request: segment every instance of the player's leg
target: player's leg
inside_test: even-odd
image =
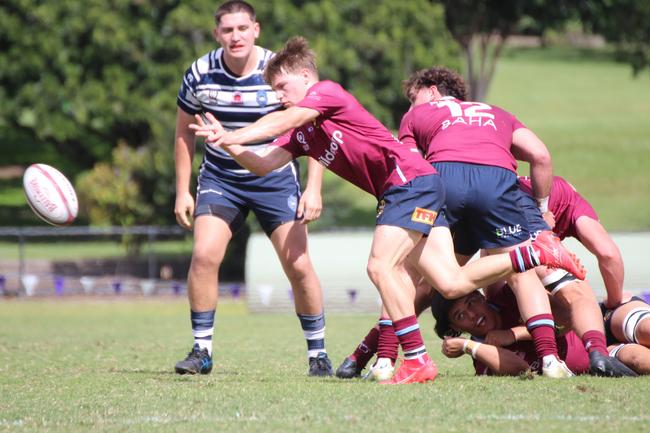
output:
[[[190,315],[194,344],[192,349],[186,358],[176,364],[175,371],[179,374],[208,374],[212,368],[212,340],[214,329],[215,313],[218,300],[218,271],[225,255],[226,248],[232,236],[231,230],[227,222],[220,218],[207,214],[196,216],[194,224],[194,244],[191,263],[189,271],[187,288],[190,307]]]
[[[336,371],[335,375],[340,378],[344,379],[348,379],[361,376],[361,373],[377,351],[380,332],[379,329],[379,324],[375,324],[355,349],[352,354],[346,357]]]
[[[607,305],[612,307],[621,304],[624,275],[624,266],[621,254],[619,249],[599,221],[587,215],[583,215],[578,217],[575,223],[576,231],[578,239],[590,252],[596,256],[601,274],[607,291]]]
[[[307,343],[307,354],[310,366],[309,374],[316,376],[328,376],[333,374],[331,363],[327,356],[325,345],[325,320],[321,286],[308,253],[306,226],[296,221],[292,221],[280,225],[271,232],[270,238],[286,275],[291,285],[294,296],[295,306]]]
[[[615,309],[611,316],[611,331],[613,335],[618,341],[628,343],[636,343],[650,348],[650,306],[639,298],[636,297]]]
[[[421,334],[414,309],[415,288],[409,278],[404,278],[403,264],[407,256],[422,237],[422,233],[416,231],[388,225],[378,225],[375,230],[367,269],[369,277],[380,293],[384,307],[389,315],[394,329],[403,351],[404,361],[389,383],[394,384],[433,381],[437,374],[437,369],[428,356]]]
[[[631,343],[625,343],[623,344],[614,345],[609,347],[610,356],[618,360],[638,374],[645,375],[650,374],[650,348],[642,345]]]

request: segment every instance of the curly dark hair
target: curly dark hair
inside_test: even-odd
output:
[[[438,66],[427,69],[425,69],[414,72],[408,79],[404,80],[402,84],[404,95],[412,102],[419,90],[426,87],[436,86],[439,92],[444,96],[451,96],[460,100],[465,101],[468,93],[466,83],[460,74],[455,71],[445,67]]]
[[[264,71],[264,78],[267,83],[271,84],[272,79],[277,75],[284,72],[295,72],[304,68],[318,75],[318,71],[316,63],[316,56],[314,52],[310,47],[308,42],[304,37],[298,36],[294,36],[287,41],[284,46],[267,64]]]

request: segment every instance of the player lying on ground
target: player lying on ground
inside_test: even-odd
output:
[[[213,116],[207,115],[208,124],[199,115],[193,128],[210,144],[225,149],[242,165],[261,176],[302,155],[311,156],[333,172],[376,197],[378,201],[376,227],[367,268],[368,275],[378,290],[390,318],[406,359],[388,383],[395,384],[432,381],[437,376],[437,368],[427,354],[414,311],[415,288],[410,280],[402,277],[402,265],[410,253],[419,271],[447,297],[460,297],[487,283],[497,281],[515,272],[523,272],[542,264],[565,268],[579,275],[585,271],[574,257],[550,237],[534,249],[530,246],[519,247],[511,253],[486,257],[461,268],[455,259],[452,239],[441,209],[444,204],[444,190],[436,170],[419,156],[416,150],[397,141],[387,129],[360,105],[354,97],[333,81],[319,81],[314,54],[304,39],[297,37],[289,40],[283,49],[266,66],[265,77],[287,109],[264,116],[252,125],[233,131],[225,131]],[[250,150],[244,144],[274,137],[291,130],[259,154]]]
[[[212,341],[218,297],[218,274],[228,245],[234,234],[244,225],[248,213],[253,212],[272,243],[293,290],[296,310],[307,344],[309,375],[315,376],[332,375],[332,368],[325,349],[325,320],[323,311],[321,286],[308,254],[306,222],[318,219],[322,205],[320,189],[323,168],[310,159],[307,187],[301,195],[297,164],[290,163],[261,178],[240,166],[224,151],[207,146],[197,181],[196,202],[189,189],[195,145],[195,133],[189,127],[197,113],[209,113],[222,121],[225,128],[233,129],[249,124],[268,113],[282,108],[271,88],[263,80],[263,69],[273,53],[254,44],[260,32],[254,9],[245,1],[227,1],[216,10],[214,36],[221,46],[196,60],[185,73],[178,95],[175,152],[176,180],[176,195],[175,212],[178,223],[188,229],[193,229],[194,244],[188,278],[188,296],[194,345],[187,357],[176,364],[175,371],[180,374],[208,374],[212,368]],[[269,138],[255,143],[255,148],[262,148],[273,140]]]
[[[488,299],[478,291],[456,300],[450,301],[437,294],[433,298],[431,309],[436,320],[435,331],[443,339],[442,352],[446,357],[455,358],[467,353],[472,357],[477,375],[518,375],[529,370],[540,373],[540,368],[529,334],[517,314],[515,298],[506,284],[498,290],[494,290]],[[579,337],[571,330],[557,337],[561,357],[576,374],[589,373],[590,358]],[[630,355],[618,358],[627,366],[640,374],[650,374],[650,349],[639,345],[627,349]],[[460,337],[462,332],[470,333],[471,339]],[[646,359],[640,360],[644,354]],[[636,375],[631,372],[628,376]]]

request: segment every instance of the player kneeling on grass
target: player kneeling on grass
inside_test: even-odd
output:
[[[414,288],[411,281],[403,277],[402,268],[407,256],[411,256],[419,271],[434,286],[448,297],[459,297],[471,292],[476,288],[543,264],[565,268],[577,275],[584,275],[584,269],[574,257],[552,238],[536,247],[521,246],[507,254],[500,254],[480,259],[461,268],[455,259],[452,239],[444,217],[444,188],[435,169],[420,156],[417,150],[396,140],[390,132],[337,83],[319,80],[314,54],[304,39],[297,37],[289,40],[285,46],[265,67],[265,77],[287,109],[264,116],[251,125],[234,131],[226,131],[213,115],[207,114],[208,124],[198,115],[192,128],[210,145],[221,147],[234,157],[242,166],[259,175],[263,175],[302,155],[310,156],[335,173],[377,198],[377,222],[367,269],[370,278],[379,292],[403,351],[405,360],[388,384],[397,384],[433,381],[437,375],[437,368],[428,356],[414,311]],[[284,134],[292,129],[259,154],[244,145]]]
[[[519,375],[528,371],[540,373],[541,369],[530,335],[522,324],[514,295],[508,286],[504,285],[498,290],[493,290],[488,300],[481,292],[476,291],[459,299],[448,301],[438,294],[434,295],[431,306],[433,315],[436,320],[435,331],[443,340],[441,353],[450,358],[457,358],[466,353],[473,358],[474,367],[477,375]],[[572,330],[562,335],[557,335],[557,345],[561,357],[572,371],[577,374],[590,373],[590,357],[581,340]],[[470,334],[470,338],[459,337],[464,332]]]

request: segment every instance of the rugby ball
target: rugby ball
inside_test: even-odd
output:
[[[42,164],[33,164],[26,169],[23,178],[23,184],[27,202],[36,215],[48,223],[56,226],[67,225],[73,222],[78,212],[78,202],[76,193],[71,183],[60,171],[48,165]]]

